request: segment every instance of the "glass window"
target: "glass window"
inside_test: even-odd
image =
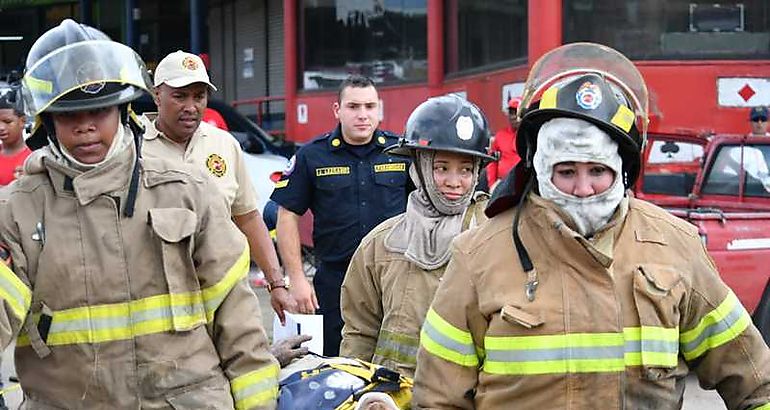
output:
[[[721,1],[683,0],[564,0],[564,43],[583,41],[602,43],[617,49],[633,59],[770,59],[770,2],[763,0]]]
[[[426,0],[302,0],[299,9],[299,81],[300,87],[307,90],[329,88],[335,88],[351,73],[367,75],[377,83],[394,83],[408,81],[424,81],[427,77],[427,23]]]
[[[769,170],[770,158],[770,145],[747,145],[745,146],[726,146],[720,149],[708,175],[704,183],[703,193],[712,194],[737,195],[739,184],[741,167],[745,173],[744,178],[744,196],[770,197],[770,174]]]
[[[770,145],[756,145],[754,146],[744,146],[743,160],[744,168],[746,173],[744,183],[744,195],[749,196],[770,197],[770,174],[768,170],[770,162]]]
[[[446,0],[444,14],[445,61],[446,73],[460,72],[526,57],[527,53],[527,0]]]
[[[700,169],[704,151],[703,145],[696,143],[658,139],[651,135],[651,144],[648,157],[644,165],[643,192],[648,193],[665,194],[679,196],[686,196],[691,193],[697,176]]]

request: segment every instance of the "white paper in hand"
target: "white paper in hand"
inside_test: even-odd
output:
[[[318,354],[323,354],[323,315],[317,315],[295,314],[284,312],[286,317],[286,326],[282,326],[276,313],[274,314],[273,333],[273,343],[285,338],[302,334],[313,336],[311,340],[302,344],[302,346],[306,346],[312,352]]]

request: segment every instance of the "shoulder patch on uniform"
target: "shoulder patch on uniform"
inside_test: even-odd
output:
[[[290,159],[286,167],[283,172],[284,177],[285,176],[290,176],[294,170],[296,163],[296,154],[295,153]]]
[[[206,160],[206,167],[213,175],[217,177],[221,177],[225,175],[227,171],[227,165],[224,159],[219,155],[214,153],[209,155]]]
[[[287,186],[289,182],[289,180],[288,179],[284,179],[275,183],[275,184],[274,188],[277,189],[283,188]]]
[[[317,177],[325,176],[338,175],[346,175],[350,174],[350,166],[335,166],[333,167],[324,167],[315,169],[315,173]]]

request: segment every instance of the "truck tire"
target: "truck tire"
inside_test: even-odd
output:
[[[756,309],[753,316],[753,322],[762,335],[767,345],[770,346],[770,281],[768,281],[759,304]]]

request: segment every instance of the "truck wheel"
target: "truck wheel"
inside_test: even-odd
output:
[[[759,304],[756,309],[753,316],[753,322],[762,335],[767,345],[770,346],[770,281],[768,281]]]

